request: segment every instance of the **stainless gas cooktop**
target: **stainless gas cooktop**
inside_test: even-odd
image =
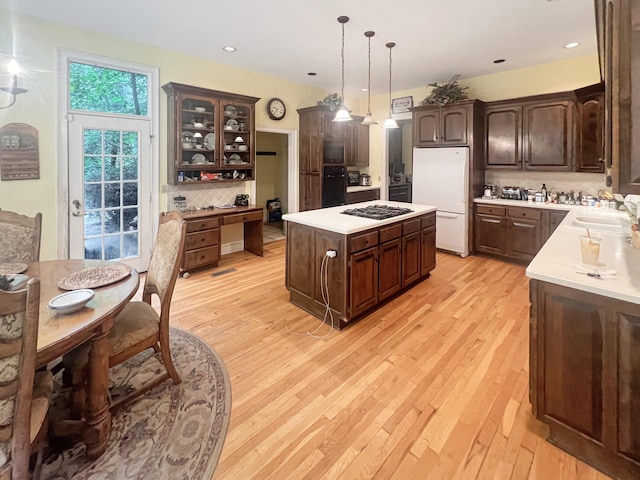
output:
[[[386,219],[413,212],[414,211],[408,208],[396,207],[385,205],[371,205],[366,207],[349,209],[345,210],[339,213],[366,218],[380,220]]]

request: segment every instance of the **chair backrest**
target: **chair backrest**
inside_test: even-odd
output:
[[[0,263],[31,263],[39,260],[41,237],[41,227],[42,217],[41,213],[37,213],[33,218],[10,211],[0,210]]]
[[[28,478],[30,450],[31,401],[34,381],[39,315],[40,285],[38,278],[33,278],[28,281],[26,288],[13,292],[0,291],[0,478],[10,478],[17,479]]]
[[[168,327],[168,321],[171,298],[179,272],[181,258],[183,253],[186,233],[186,223],[180,214],[176,211],[161,214],[157,235],[145,281],[143,293],[143,300],[151,304],[151,294],[157,294],[160,300],[161,308],[161,328]]]

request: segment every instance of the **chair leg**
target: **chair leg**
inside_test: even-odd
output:
[[[164,365],[171,378],[176,385],[181,383],[181,379],[179,375],[176,370],[172,360],[170,351],[168,343],[162,346],[160,350]]]

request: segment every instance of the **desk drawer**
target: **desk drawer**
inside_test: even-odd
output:
[[[220,223],[218,217],[211,217],[195,220],[191,220],[187,221],[187,233],[203,230],[207,230],[219,227]]]
[[[215,246],[207,247],[186,252],[184,256],[182,269],[185,270],[194,267],[207,264],[217,263],[219,260],[219,246]]]
[[[223,220],[224,225],[239,223],[249,222],[254,221],[263,221],[263,213],[260,209],[259,211],[241,213],[226,215],[224,215]]]
[[[200,231],[192,233],[187,234],[185,238],[185,251],[216,245],[219,243],[220,231],[217,227],[216,229]]]

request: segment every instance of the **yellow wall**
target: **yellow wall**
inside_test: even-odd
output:
[[[58,215],[57,206],[58,198],[57,155],[59,127],[57,113],[58,68],[57,63],[58,47],[159,67],[160,86],[170,81],[254,96],[262,98],[256,105],[256,127],[263,128],[297,129],[299,119],[295,109],[314,105],[329,92],[244,70],[157,48],[43,21],[30,17],[14,15],[0,8],[0,64],[4,65],[14,54],[25,71],[20,77],[20,85],[30,91],[18,97],[15,106],[0,112],[0,126],[12,122],[28,123],[38,130],[40,151],[40,180],[0,182],[0,208],[32,215],[38,212],[43,212],[43,235],[41,259],[52,259],[57,257]],[[160,92],[160,185],[166,184],[166,96]],[[266,101],[275,96],[283,99],[287,107],[287,116],[278,122],[269,119],[266,113]],[[160,200],[161,209],[167,203],[163,194]],[[6,82],[0,70],[0,83]],[[5,99],[0,95],[0,107]]]
[[[58,229],[58,117],[57,102],[58,70],[57,60],[58,48],[70,49],[158,67],[160,72],[160,85],[170,81],[260,97],[257,107],[256,126],[262,128],[298,129],[297,108],[312,106],[329,92],[248,71],[153,47],[13,14],[0,9],[0,62],[4,63],[14,54],[26,71],[20,78],[21,85],[30,91],[18,97],[16,105],[0,112],[0,126],[10,122],[24,122],[38,129],[40,145],[40,180],[0,182],[0,208],[17,211],[31,215],[39,211],[43,213],[42,260],[56,258]],[[572,60],[464,80],[460,83],[469,86],[469,96],[487,101],[571,89],[599,81],[597,56],[591,56]],[[373,115],[381,123],[371,127],[371,155],[369,172],[375,184],[382,171],[382,122],[388,111],[388,94],[371,98]],[[160,185],[166,184],[166,97],[160,93]],[[275,95],[285,101],[288,113],[284,120],[277,122],[269,120],[265,109],[266,101]],[[421,88],[393,93],[393,98],[412,95],[416,104],[426,96],[427,89]],[[345,99],[348,105],[355,106],[354,113],[366,113],[366,97],[356,100]],[[160,205],[166,205],[165,195],[161,195]]]

